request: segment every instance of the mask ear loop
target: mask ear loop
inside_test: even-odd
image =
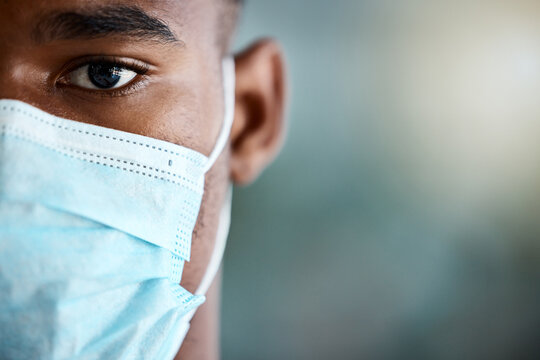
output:
[[[229,185],[224,201],[223,205],[220,211],[218,227],[216,235],[216,240],[212,254],[207,268],[199,286],[195,292],[195,295],[205,295],[212,283],[219,269],[225,249],[230,226],[231,211],[233,187]]]
[[[235,102],[235,65],[233,57],[227,57],[223,59],[222,66],[223,74],[224,108],[224,119],[221,130],[212,152],[209,156],[207,161],[203,169],[204,174],[212,167],[224,148],[228,140],[234,118]]]
[[[235,64],[233,58],[228,57],[223,60],[223,80],[225,108],[224,111],[224,121],[219,135],[214,148],[203,168],[203,173],[206,173],[213,165],[223,150],[228,140],[234,118],[235,94]],[[205,295],[212,283],[219,269],[225,248],[230,224],[230,217],[232,198],[232,186],[230,184],[222,207],[220,213],[215,245],[209,263],[202,280],[194,295]],[[190,327],[190,322],[195,314],[196,310],[195,308],[183,317],[182,324],[177,341],[176,351],[167,358],[173,359],[184,340]]]
[[[216,240],[209,264],[201,282],[194,295],[205,295],[212,283],[216,275],[219,270],[227,239],[230,225],[230,220],[233,188],[230,184],[223,205],[220,212],[219,222],[217,231]],[[171,349],[176,349],[165,359],[173,359],[178,352],[190,328],[190,323],[197,309],[193,309],[182,318],[182,325],[178,332],[178,336],[176,339],[176,345]]]
[[[205,174],[209,170],[223,150],[228,140],[234,118],[235,92],[235,65],[233,57],[226,57],[223,61],[223,79],[225,112],[223,125],[213,150],[204,169]],[[230,184],[220,212],[219,221],[216,237],[216,242],[208,266],[201,282],[194,295],[204,295],[208,290],[214,278],[218,271],[224,251],[230,224],[230,215],[232,200],[232,186]]]
[[[235,66],[233,58],[228,57],[223,60],[223,74],[225,109],[225,113],[223,125],[215,146],[204,169],[205,174],[211,168],[222,151],[228,140],[234,116],[235,90]],[[194,295],[204,295],[208,290],[214,278],[218,271],[224,251],[230,224],[230,215],[232,200],[232,185],[229,185],[220,213],[215,245],[208,266],[199,286]]]

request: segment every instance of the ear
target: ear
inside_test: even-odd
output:
[[[278,45],[272,40],[265,39],[257,42],[236,56],[236,95],[235,116],[231,134],[231,179],[238,184],[245,184],[253,181],[275,157],[280,149],[284,135],[284,112],[286,96],[285,73],[283,55]]]

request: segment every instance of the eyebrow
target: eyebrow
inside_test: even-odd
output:
[[[173,43],[183,45],[183,42],[176,37],[170,28],[164,21],[145,12],[137,6],[118,5],[116,6],[108,6],[79,11],[56,12],[48,14],[38,21],[32,32],[32,37],[36,43],[43,43],[56,40],[79,39],[91,39],[117,35],[147,41],[156,41],[162,43]]]

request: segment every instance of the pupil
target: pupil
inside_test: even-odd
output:
[[[99,88],[105,89],[110,88],[117,84],[121,77],[122,68],[119,67],[112,64],[100,63],[95,64],[90,64],[88,68],[88,74],[89,78],[94,85]]]

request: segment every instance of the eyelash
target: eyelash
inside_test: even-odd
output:
[[[134,72],[138,75],[127,84],[119,88],[106,90],[95,90],[83,88],[78,86],[59,82],[57,83],[62,87],[67,87],[102,97],[114,97],[128,95],[136,91],[144,85],[146,78],[145,76],[150,69],[149,65],[133,59],[129,59],[112,56],[101,56],[97,57],[88,57],[73,64],[66,70],[60,78],[60,80],[71,74],[73,72],[85,66],[95,64],[104,63],[126,69]]]

